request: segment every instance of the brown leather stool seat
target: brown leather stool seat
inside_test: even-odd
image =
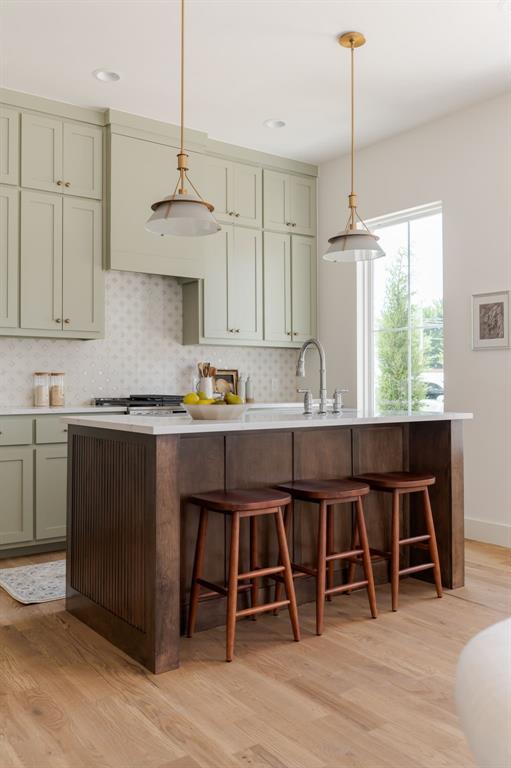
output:
[[[370,489],[366,483],[347,478],[337,479],[299,480],[278,485],[279,490],[289,493],[293,499],[319,504],[318,541],[316,561],[314,568],[300,563],[291,563],[296,576],[311,575],[316,578],[316,634],[323,634],[325,597],[329,601],[333,595],[363,587],[367,589],[371,613],[374,619],[377,615],[376,598],[370,553],[366,530],[362,497],[368,494]],[[334,550],[334,519],[332,506],[343,503],[354,503],[356,507],[356,523],[360,544],[350,550],[338,552]],[[360,581],[334,586],[334,575],[335,561],[354,560],[358,557],[362,558],[365,578]],[[278,601],[280,594],[279,582],[277,582],[275,600]],[[289,521],[289,509],[286,507],[285,522],[287,528]]]
[[[201,508],[194,561],[188,621],[188,637],[193,636],[202,586],[207,589],[210,596],[216,594],[227,597],[227,618],[226,661],[232,661],[234,649],[236,619],[288,606],[295,641],[300,639],[297,606],[282,509],[290,504],[291,498],[288,493],[269,488],[212,491],[192,496],[189,501]],[[202,579],[206,542],[208,511],[214,511],[231,517],[229,568],[228,585],[220,585]],[[278,566],[262,568],[258,567],[257,528],[256,519],[266,514],[274,517],[279,547],[280,562]],[[258,604],[259,579],[266,576],[283,578],[287,599],[264,604]],[[239,574],[240,518],[250,518],[250,570]],[[251,607],[241,610],[237,610],[238,592],[251,591]],[[250,584],[239,584],[244,581]]]
[[[392,510],[391,553],[385,553],[378,552],[376,556],[391,558],[392,611],[398,610],[399,594],[399,577],[431,569],[433,573],[437,596],[442,598],[442,589],[440,565],[434,524],[429,495],[428,487],[435,483],[435,476],[428,473],[417,473],[401,471],[382,473],[366,473],[358,475],[353,479],[369,484],[372,490],[393,493]],[[410,537],[404,539],[400,539],[400,496],[411,493],[422,493],[422,507],[427,533],[422,535]],[[418,546],[429,550],[431,562],[400,569],[400,550],[401,546]],[[354,565],[350,564],[350,574],[353,578]],[[353,546],[357,543],[356,532],[353,539]]]

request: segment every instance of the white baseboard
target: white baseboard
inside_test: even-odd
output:
[[[506,547],[511,548],[511,525],[496,523],[470,518],[465,518],[465,538]]]

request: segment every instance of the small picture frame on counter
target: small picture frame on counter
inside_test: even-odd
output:
[[[510,323],[509,308],[510,290],[505,291],[475,294],[472,295],[472,350],[495,349],[508,349],[510,345]]]
[[[215,379],[215,392],[222,395],[225,395],[229,393],[233,394],[237,394],[238,379],[239,375],[237,369],[227,369],[223,370],[217,369]]]

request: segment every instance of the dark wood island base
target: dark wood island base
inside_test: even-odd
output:
[[[157,435],[75,424],[69,421],[67,586],[66,609],[156,674],[178,667],[180,636],[184,631],[199,515],[199,510],[186,501],[191,495],[217,489],[265,486],[297,479],[339,478],[361,473],[406,470],[434,473],[437,483],[431,487],[431,500],[438,541],[444,587],[453,589],[464,585],[464,555],[462,420],[435,420],[298,428],[230,431]],[[312,562],[315,556],[317,523],[314,506],[297,502],[290,532],[290,551],[295,562]],[[390,501],[385,494],[371,493],[365,504],[369,546],[386,551],[390,549]],[[209,581],[226,582],[227,523],[220,514],[212,518],[209,529],[205,572]],[[199,630],[225,623],[225,599],[207,600],[199,611]],[[343,505],[335,515],[337,549],[349,549],[353,514],[351,505]],[[422,515],[414,513],[414,496],[402,511],[402,535],[422,535]],[[261,525],[260,542],[265,562],[277,561],[275,538]],[[314,600],[314,583],[306,577],[296,582],[298,603]],[[248,569],[248,532],[241,527],[240,568]],[[376,584],[388,581],[388,563],[381,562],[374,565]],[[417,549],[410,556],[413,565],[428,555]],[[346,577],[346,571],[335,571],[338,584]],[[427,571],[419,577],[432,579]],[[260,599],[268,600],[266,591]]]

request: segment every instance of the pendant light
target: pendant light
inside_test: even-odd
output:
[[[327,261],[340,262],[354,262],[375,259],[386,255],[378,243],[378,237],[372,233],[357,213],[357,196],[354,189],[355,152],[354,109],[354,50],[366,43],[365,37],[360,32],[348,32],[339,36],[338,41],[340,45],[351,50],[351,188],[348,205],[350,213],[344,230],[333,236],[329,240],[330,246],[322,258]],[[358,227],[359,221],[362,227]]]
[[[154,212],[147,222],[145,228],[149,231],[159,235],[200,236],[216,233],[221,228],[212,214],[214,207],[208,202],[204,200],[188,176],[188,156],[184,150],[184,0],[181,0],[181,52],[180,63],[181,67],[180,90],[180,150],[177,156],[178,161],[177,168],[179,176],[173,193],[161,200],[154,203],[151,208]],[[193,191],[189,192],[185,187],[187,181]]]

